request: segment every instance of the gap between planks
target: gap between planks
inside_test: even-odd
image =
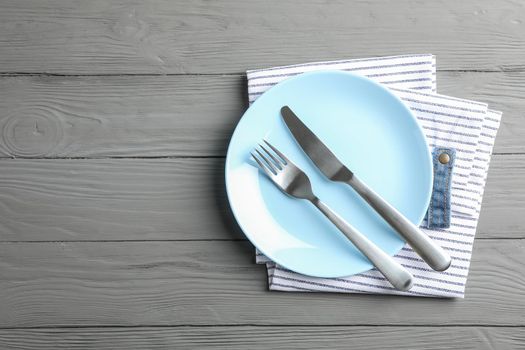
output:
[[[162,242],[249,242],[248,238],[229,238],[219,239],[205,238],[203,239],[135,239],[125,240],[121,239],[117,240],[113,239],[101,240],[28,240],[26,241],[22,240],[0,241],[0,245],[7,244],[37,244],[60,243],[139,243]],[[496,238],[492,237],[476,237],[475,240],[496,240],[501,241],[506,240],[523,241],[525,238],[507,237]]]
[[[30,77],[34,76],[41,77],[134,77],[177,76],[185,76],[189,77],[194,76],[240,76],[238,77],[246,76],[246,72],[239,72],[195,73],[103,73],[83,74],[63,73],[41,72],[0,72],[0,77]],[[436,69],[437,74],[442,73],[502,73],[525,72],[525,68],[502,68],[498,69]]]
[[[219,156],[212,155],[208,156],[188,155],[174,155],[170,156],[104,156],[96,157],[98,156],[86,157],[48,157],[44,156],[40,157],[28,157],[14,156],[10,157],[4,156],[0,156],[0,160],[14,160],[18,159],[27,160],[109,160],[113,159],[117,160],[122,159],[152,160],[157,159],[224,159],[227,157],[218,155]],[[491,156],[516,156],[525,155],[525,152],[494,152]]]
[[[147,324],[141,325],[113,325],[109,324],[95,325],[61,325],[39,326],[15,327],[0,327],[0,330],[48,330],[71,329],[105,329],[109,328],[120,329],[160,328],[158,329],[195,328],[225,328],[223,327],[236,328],[250,327],[257,328],[296,328],[298,327],[303,328],[320,329],[329,327],[332,328],[352,328],[356,327],[379,328],[399,328],[403,327],[420,328],[426,328],[430,327],[437,328],[472,328],[476,329],[481,328],[525,328],[525,325],[494,325],[486,324],[482,325],[476,324],[446,324],[437,326],[433,324],[427,324],[417,323],[413,324],[393,325],[371,324],[360,324],[356,323],[348,324],[319,325],[311,324],[285,324],[276,326],[271,324],[255,324],[247,323],[245,324],[203,324],[157,325],[155,324],[151,325]]]

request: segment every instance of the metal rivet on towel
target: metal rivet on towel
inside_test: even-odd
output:
[[[440,163],[445,164],[449,163],[450,159],[450,157],[448,153],[444,152],[440,154],[438,159]]]

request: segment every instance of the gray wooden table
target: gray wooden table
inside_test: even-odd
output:
[[[399,349],[525,349],[525,59],[525,3],[521,1],[334,1],[245,1],[167,0],[123,1],[0,0],[0,302],[0,349],[59,348],[127,349],[164,348],[199,349],[207,346],[224,349],[312,348]],[[491,165],[465,300],[443,300],[381,296],[267,292],[265,267],[254,265],[252,248],[232,220],[224,194],[223,167],[225,150],[233,128],[246,107],[245,70],[293,63],[407,53],[432,53],[438,56],[438,88],[443,93],[484,101],[505,113]]]

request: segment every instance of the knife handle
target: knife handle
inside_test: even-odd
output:
[[[451,258],[445,251],[395,208],[391,205],[354,175],[347,183],[373,208],[381,215],[386,222],[401,235],[414,250],[431,268],[437,271],[443,271],[449,268],[451,264]]]
[[[411,288],[413,283],[413,276],[402,266],[365,236],[348,223],[325,204],[321,202],[318,198],[312,198],[312,202],[367,258],[387,279],[396,289],[405,291]]]

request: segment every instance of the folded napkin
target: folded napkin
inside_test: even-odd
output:
[[[422,127],[431,148],[451,148],[456,150],[455,163],[452,171],[450,196],[451,210],[450,228],[444,229],[425,229],[423,224],[421,229],[449,252],[453,260],[451,267],[445,272],[434,272],[408,245],[394,257],[414,275],[415,283],[411,290],[406,292],[396,291],[376,269],[345,278],[318,278],[301,275],[276,264],[260,253],[256,251],[256,262],[267,265],[270,290],[293,291],[397,294],[417,296],[444,297],[463,297],[466,283],[475,233],[491,154],[501,117],[501,112],[489,110],[487,104],[436,94],[436,71],[435,56],[427,54],[422,54],[303,64],[290,66],[248,71],[248,90],[250,103],[275,84],[292,76],[305,72],[323,70],[343,70],[366,76],[382,84],[403,100],[412,111]]]

